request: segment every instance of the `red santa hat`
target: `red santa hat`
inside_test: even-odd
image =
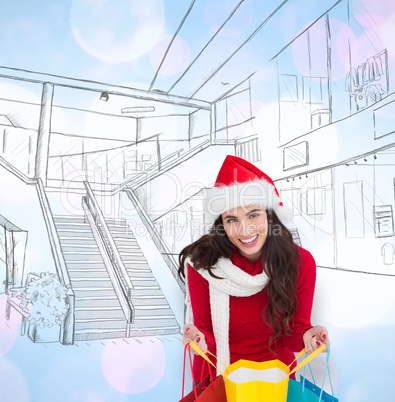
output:
[[[272,209],[283,223],[290,221],[293,215],[292,210],[284,206],[272,179],[252,164],[241,158],[229,155],[225,159],[217,177],[214,187],[207,190],[207,195],[204,204],[204,208],[206,224],[211,226],[222,213],[235,208],[255,205],[260,207],[265,210]]]

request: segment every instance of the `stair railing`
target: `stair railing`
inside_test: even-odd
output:
[[[90,185],[87,181],[83,181],[86,189],[86,196],[83,197],[82,204],[91,227],[94,231],[94,235],[99,238],[100,244],[99,248],[105,252],[104,261],[107,269],[127,321],[127,338],[129,335],[129,324],[133,323],[134,317],[134,308],[131,300],[131,296],[133,288],[130,278],[125,267],[103,214]]]
[[[137,197],[134,190],[142,185],[147,181],[169,170],[174,166],[174,162],[178,164],[188,159],[198,152],[199,152],[211,145],[210,140],[207,140],[188,151],[177,159],[177,160],[165,166],[158,172],[152,174],[152,176],[148,178],[145,176],[142,181],[128,180],[113,190],[112,195],[121,190],[125,192],[130,200],[132,202],[144,224],[150,234],[155,245],[161,253],[173,276],[182,290],[185,291],[185,286],[178,276],[178,261],[165,242],[155,226],[154,223],[147,213]]]
[[[134,193],[132,189],[128,188],[124,190],[130,200],[133,204],[136,210],[148,231],[154,243],[158,249],[161,253],[171,272],[173,276],[182,290],[185,291],[185,285],[180,279],[178,275],[178,262],[175,257],[173,253],[172,253],[163,239],[149,216],[148,216],[140,202]]]
[[[69,345],[74,343],[74,331],[75,295],[71,283],[67,267],[65,261],[56,227],[48,199],[46,195],[42,180],[38,177],[36,187],[43,213],[44,218],[48,233],[51,247],[53,254],[57,273],[67,290],[66,297],[69,308],[64,321],[62,329],[60,342],[63,344]]]

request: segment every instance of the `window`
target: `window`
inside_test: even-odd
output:
[[[244,159],[252,163],[256,162],[261,160],[261,155],[258,142],[258,137],[251,138],[250,136],[246,138],[240,139],[235,141],[236,151],[236,156]]]
[[[308,165],[309,161],[309,150],[308,143],[304,141],[298,144],[292,145],[294,146],[285,147],[283,151],[283,169],[284,171],[303,166]]]

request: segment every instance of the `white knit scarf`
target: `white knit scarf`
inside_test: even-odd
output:
[[[210,304],[213,329],[217,349],[216,353],[218,358],[217,367],[222,371],[226,370],[220,362],[221,361],[228,367],[230,363],[229,338],[229,296],[246,297],[251,296],[261,291],[266,285],[268,281],[267,275],[263,273],[253,276],[245,272],[233,264],[229,259],[223,258],[219,258],[216,264],[213,266],[215,275],[225,279],[217,279],[212,277],[207,270],[201,269],[196,271],[205,279],[209,282]],[[193,318],[189,294],[187,272],[187,264],[193,265],[189,258],[186,258],[184,270],[186,281],[186,296],[185,303],[187,306],[186,319],[186,323],[193,323]]]

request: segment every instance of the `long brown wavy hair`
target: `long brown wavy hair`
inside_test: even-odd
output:
[[[287,335],[291,335],[290,325],[297,309],[298,303],[296,290],[297,290],[298,269],[301,262],[299,251],[293,240],[292,235],[279,219],[274,211],[270,209],[267,211],[268,229],[268,236],[262,248],[262,268],[270,280],[265,288],[267,292],[269,302],[265,310],[264,319],[274,332],[269,341],[269,351],[273,341],[283,332]],[[212,277],[220,279],[215,273],[213,266],[220,257],[230,258],[235,247],[228,238],[225,231],[221,216],[219,216],[211,229],[209,234],[203,235],[200,239],[184,248],[179,255],[179,265],[178,274],[181,279],[185,278],[184,268],[186,258],[190,257],[195,269],[206,269]]]

